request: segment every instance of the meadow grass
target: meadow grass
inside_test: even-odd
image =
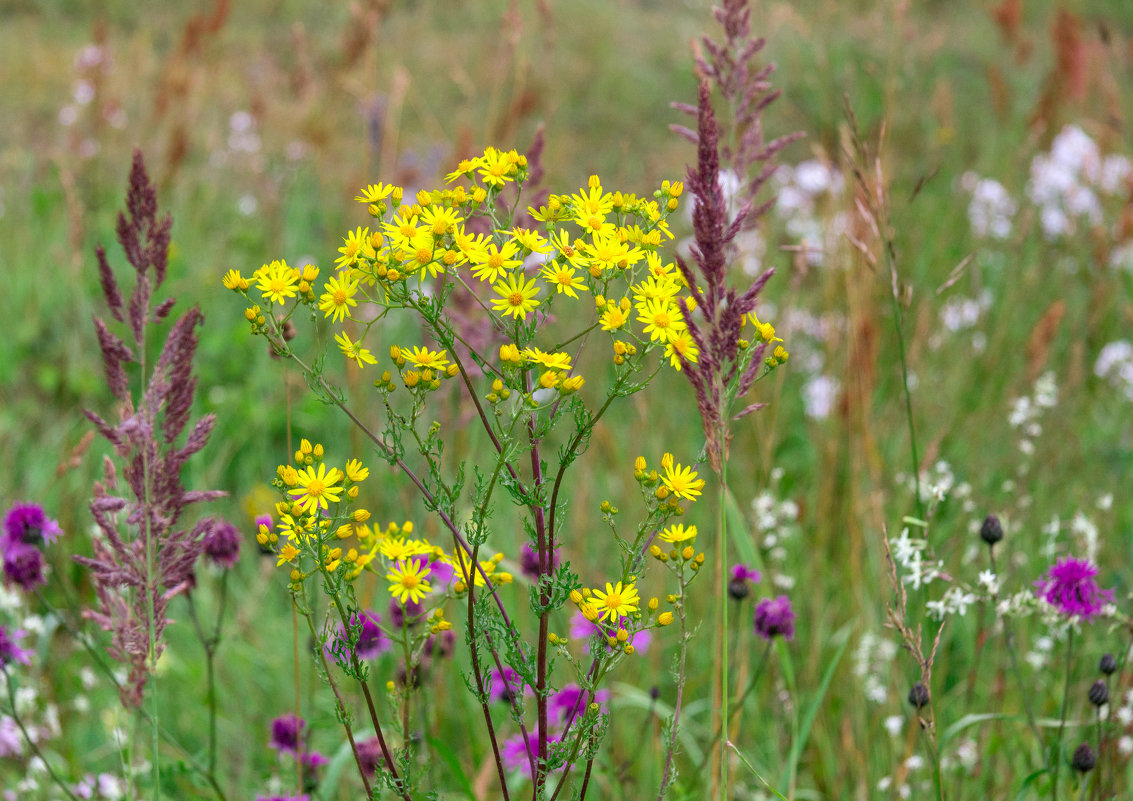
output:
[[[11,313],[0,347],[0,448],[11,465],[3,497],[42,501],[70,534],[52,562],[85,590],[69,556],[89,550],[87,500],[105,447],[96,443],[74,470],[55,469],[89,429],[78,408],[110,409],[90,320],[101,306],[92,247],[112,243],[131,148],[144,150],[174,223],[168,294],[203,309],[197,412],[219,416],[209,449],[186,469],[185,485],[225,488],[232,496],[213,506],[249,533],[232,585],[231,617],[218,666],[225,779],[247,796],[261,791],[274,759],[266,747],[268,721],[295,704],[290,598],[273,561],[256,557],[249,512],[264,510],[264,484],[300,435],[361,450],[362,439],[309,393],[300,375],[269,357],[219,283],[223,270],[307,256],[328,268],[344,230],[366,222],[351,199],[361,185],[381,179],[428,186],[457,160],[490,144],[525,149],[539,123],[547,125],[547,185],[572,191],[592,174],[641,194],[664,178],[682,178],[694,150],[666,128],[686,121],[666,103],[695,99],[688,41],[713,27],[706,2],[582,2],[517,5],[517,22],[505,22],[506,3],[362,3],[362,13],[295,2],[234,4],[226,23],[183,57],[175,54],[192,9],[169,6],[140,12],[127,3],[0,4],[0,116],[0,229]],[[1012,521],[1001,555],[1017,590],[1048,568],[1042,526],[1058,516],[1067,542],[1068,521],[1081,509],[1097,520],[1103,583],[1126,601],[1133,507],[1123,496],[1133,462],[1129,401],[1092,373],[1099,348],[1131,330],[1131,274],[1102,266],[1089,233],[1051,244],[1025,210],[1006,244],[973,237],[959,180],[966,170],[996,178],[1021,199],[1032,159],[1066,123],[1080,123],[1109,153],[1130,151],[1133,8],[1097,0],[1073,5],[1089,47],[1090,89],[1083,99],[1065,98],[1038,130],[1029,124],[1055,60],[1049,36],[1056,3],[1027,3],[1017,45],[1008,45],[982,5],[817,2],[755,4],[754,21],[784,95],[764,118],[772,133],[806,132],[781,158],[789,165],[817,156],[838,165],[849,188],[837,202],[852,210],[845,97],[874,145],[884,127],[883,158],[901,280],[914,291],[903,323],[922,468],[944,459],[972,501],[952,496],[936,510],[931,529],[936,554],[971,583],[986,560],[969,525],[994,511]],[[788,798],[890,798],[907,781],[915,797],[929,797],[927,769],[907,766],[920,749],[915,722],[890,736],[884,719],[910,713],[904,696],[920,673],[903,652],[874,670],[888,699],[868,702],[854,662],[864,634],[895,640],[884,624],[891,597],[881,540],[918,508],[907,485],[909,446],[887,274],[870,268],[843,238],[818,267],[779,247],[795,241],[772,223],[765,262],[778,272],[763,296],[793,358],[756,392],[772,405],[737,426],[729,468],[738,556],[769,558],[754,527],[751,501],[768,486],[800,509],[781,557],[763,570],[790,579],[799,628],[792,643],[779,642],[742,714],[737,744],[761,776]],[[961,783],[957,766],[947,772],[947,798],[1015,797],[1037,759],[998,634],[977,647],[983,620],[975,608],[948,619],[932,684],[938,732],[960,724],[979,750],[977,777]],[[658,636],[633,681],[614,686],[614,725],[596,774],[595,798],[637,798],[655,791],[663,761],[661,748],[640,748],[641,732],[658,742],[672,688],[672,643]],[[699,449],[701,433],[691,394],[680,376],[669,375],[596,432],[586,460],[594,466]],[[199,643],[187,626],[177,625],[158,681],[162,720],[191,751],[205,746]],[[599,576],[605,551],[588,512],[605,498],[628,506],[633,477],[593,468],[571,485],[568,558]],[[683,771],[710,736],[712,594],[699,586],[691,611],[699,626],[688,679]],[[488,746],[463,732],[479,713],[454,671],[435,684],[436,741],[464,743],[452,756],[479,795]],[[69,710],[53,749],[75,773],[120,769],[102,720]],[[1072,674],[1079,701],[1064,746],[1087,738],[1084,697],[1102,652],[1125,653],[1129,631],[1103,621],[1086,630]],[[1044,416],[1034,455],[1023,459],[1008,412],[1046,370],[1057,375],[1058,405]],[[89,106],[74,102],[75,56],[101,29],[114,64]],[[342,742],[326,691],[304,655],[299,690],[317,744]],[[78,652],[60,641],[63,658],[32,671],[44,696],[64,705],[77,693]],[[412,519],[434,534],[419,498],[393,482],[372,509],[378,521]],[[971,331],[948,332],[940,320],[946,302],[985,291],[994,299]],[[816,420],[804,412],[803,385],[820,372],[840,381],[831,414]],[[763,651],[750,629],[750,600],[733,635],[737,670],[749,676]],[[1039,718],[1057,719],[1062,686],[1027,666]],[[233,149],[230,117],[250,111],[259,145]],[[1118,797],[1129,788],[1128,760],[1112,751],[1108,768]],[[791,310],[828,316],[831,334],[812,337]],[[1029,620],[1016,633],[1021,653],[1033,652],[1045,628]],[[448,763],[435,767],[435,781],[455,798],[461,783]],[[165,783],[175,797],[190,785],[171,761]],[[736,766],[741,791],[765,794],[763,783]],[[405,324],[383,331],[383,346],[415,336]],[[127,120],[120,129],[92,109],[119,106]],[[708,532],[712,513],[707,501],[690,518]],[[696,779],[676,786],[676,797],[701,797]],[[106,689],[87,693],[96,711],[114,700]],[[954,285],[938,291],[969,253],[973,259]],[[450,450],[465,455],[474,444],[456,432]],[[302,336],[329,338],[327,327],[307,326]],[[1003,714],[1003,720],[964,719],[969,712]],[[58,122],[64,106],[77,110],[71,126]],[[519,547],[518,530],[494,545]],[[450,403],[446,426],[462,418]],[[787,590],[755,587],[761,597]]]

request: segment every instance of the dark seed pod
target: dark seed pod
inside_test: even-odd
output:
[[[1105,675],[1111,675],[1117,671],[1117,661],[1114,655],[1107,653],[1102,656],[1099,663],[1099,671]]]
[[[929,702],[930,696],[928,688],[922,682],[916,682],[909,691],[908,698],[909,703],[919,710],[926,706]]]
[[[748,582],[743,579],[734,579],[728,582],[727,591],[729,596],[736,601],[740,601],[748,597],[750,590]]]
[[[1106,704],[1109,699],[1109,693],[1108,688],[1104,680],[1098,679],[1091,687],[1088,693],[1088,697],[1091,703],[1096,707],[1100,707]]]
[[[1004,533],[1000,522],[997,516],[993,514],[989,514],[982,523],[980,531],[980,537],[987,545],[992,546],[999,542],[1003,539]]]
[[[1072,758],[1072,767],[1077,771],[1084,774],[1092,770],[1096,764],[1096,757],[1094,751],[1087,743],[1082,743],[1074,752]]]

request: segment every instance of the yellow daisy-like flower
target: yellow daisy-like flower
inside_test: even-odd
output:
[[[291,543],[285,543],[281,548],[277,557],[277,566],[292,562],[300,553],[298,549]]]
[[[354,198],[356,202],[364,204],[371,204],[376,203],[388,197],[393,193],[395,186],[391,184],[377,183],[379,184],[371,184],[361,190],[360,194]]]
[[[295,296],[297,292],[296,284],[300,276],[298,271],[287,265],[285,261],[273,261],[269,264],[264,266],[256,272],[257,286],[265,299],[272,303],[277,302],[283,305],[286,299]]]
[[[430,568],[423,563],[416,560],[398,561],[386,576],[390,583],[389,590],[392,596],[400,601],[403,605],[408,601],[419,604],[423,597],[431,591],[430,583],[425,579],[431,572]]]
[[[758,318],[754,310],[749,316],[749,318],[762,340],[767,343],[781,342],[785,341],[775,336],[775,329],[773,325],[769,323],[761,323]]]
[[[569,197],[576,217],[588,217],[594,215],[604,218],[613,208],[613,195],[603,192],[600,182],[593,175],[589,188]]]
[[[368,349],[361,347],[359,343],[351,342],[347,334],[343,332],[336,335],[335,339],[338,344],[339,348],[347,358],[355,360],[360,368],[367,364],[376,364],[377,360]]]
[[[535,299],[540,290],[534,280],[529,281],[522,275],[510,274],[505,281],[500,281],[494,285],[494,291],[500,296],[492,301],[494,310],[505,315],[510,315],[519,320],[525,320],[527,315],[539,305],[539,301]]]
[[[383,223],[382,227],[391,243],[395,247],[403,249],[412,249],[411,243],[418,235],[429,232],[418,225],[418,217],[413,206],[409,206],[401,209],[399,213],[393,217],[389,223]]]
[[[478,253],[474,256],[470,256],[470,260],[473,264],[473,274],[477,279],[491,283],[495,283],[514,268],[518,267],[522,264],[522,260],[514,258],[518,253],[518,248],[514,242],[509,241],[501,248],[497,248],[496,244],[490,242]]]
[[[445,370],[449,364],[447,357],[447,350],[438,351],[432,351],[427,348],[415,346],[411,348],[400,348],[400,356],[404,359],[421,367],[441,371]]]
[[[612,303],[608,303],[600,319],[601,327],[603,331],[615,331],[625,326],[628,321],[628,314],[618,306]]]
[[[638,321],[645,324],[644,332],[650,335],[651,340],[656,341],[668,342],[676,338],[679,333],[687,328],[679,309],[675,304],[668,300],[663,299],[649,300],[642,304],[638,304]]]
[[[589,266],[589,260],[585,255],[583,251],[585,245],[584,241],[580,239],[572,241],[568,232],[561,228],[552,233],[550,242],[559,252],[564,259],[573,267],[587,270]]]
[[[538,232],[523,228],[516,228],[510,231],[506,231],[501,233],[510,233],[512,240],[520,244],[522,247],[531,252],[544,254],[549,252],[548,240],[541,236]]]
[[[699,350],[689,331],[686,329],[681,331],[672,339],[666,343],[664,355],[669,358],[671,366],[678,371],[682,371],[681,355],[687,361],[694,364],[698,362]]]
[[[591,261],[592,268],[596,265],[604,270],[625,269],[634,265],[644,257],[644,251],[637,247],[632,248],[615,232],[608,233],[603,231],[594,233],[591,244],[586,245],[586,251]]]
[[[679,293],[681,286],[676,280],[668,276],[658,277],[651,274],[643,281],[631,288],[635,302],[642,304],[650,300],[669,300]]]
[[[577,299],[577,290],[586,291],[587,287],[584,281],[577,276],[576,271],[573,267],[562,265],[556,261],[550,263],[543,268],[541,274],[547,282],[555,288],[557,294],[566,294],[570,297]]]
[[[465,159],[461,160],[454,171],[447,174],[444,180],[448,183],[452,183],[462,177],[470,176],[477,168],[481,166],[481,159],[475,158],[473,159]]]
[[[456,209],[449,207],[431,205],[424,208],[421,213],[421,222],[433,236],[439,237],[454,231],[463,220],[458,214]]]
[[[620,581],[615,586],[607,581],[605,593],[598,589],[593,589],[593,605],[598,611],[599,619],[606,619],[616,624],[619,617],[628,616],[639,609],[640,598],[634,584],[623,585]]]
[[[463,228],[458,226],[453,235],[453,242],[467,260],[475,262],[486,258],[489,240],[486,235],[466,232]]]
[[[243,290],[247,290],[250,286],[250,281],[246,278],[238,271],[234,269],[229,269],[225,274],[222,280],[223,285],[228,289],[236,291]]]
[[[369,471],[358,459],[351,459],[345,463],[345,473],[347,478],[354,483],[360,483],[368,477]]]
[[[699,496],[706,482],[698,477],[697,472],[674,462],[672,454],[667,452],[662,459],[662,465],[664,473],[662,480],[663,484],[676,496],[693,501]]]
[[[398,254],[400,258],[405,260],[403,267],[404,272],[408,274],[419,271],[422,281],[425,277],[426,269],[434,278],[439,272],[443,272],[443,265],[435,261],[436,249],[435,240],[432,234],[423,232],[416,235],[403,245],[403,249]]]
[[[507,152],[498,150],[493,147],[488,147],[479,161],[478,169],[482,182],[487,185],[501,187],[506,183],[514,180],[512,175],[515,171],[515,152]]]
[[[313,465],[298,471],[298,488],[290,491],[292,498],[299,506],[301,512],[315,513],[319,509],[328,509],[328,502],[337,503],[343,488],[335,485],[342,481],[343,475],[337,468],[332,468],[328,473],[325,463],[319,463],[317,471]]]
[[[537,363],[549,369],[554,370],[569,371],[571,368],[571,358],[569,354],[560,352],[558,353],[548,353],[536,348],[526,348],[522,353],[523,357],[529,362]]]
[[[334,263],[340,268],[347,268],[355,266],[361,258],[375,259],[375,251],[372,244],[371,235],[368,227],[364,228],[360,227],[352,231],[348,231],[342,247],[338,248],[338,252],[342,254]]]
[[[349,315],[349,307],[356,306],[358,302],[353,298],[358,289],[358,283],[352,281],[347,277],[334,276],[326,282],[324,294],[320,298],[320,310],[324,311],[326,317],[331,317],[333,322],[339,322]]]
[[[671,543],[677,543],[692,540],[697,536],[697,527],[694,525],[686,526],[682,524],[673,524],[659,533],[658,537],[663,541]]]

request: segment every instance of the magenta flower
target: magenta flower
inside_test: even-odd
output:
[[[302,744],[302,733],[306,723],[304,719],[294,714],[287,714],[273,719],[271,726],[271,737],[269,745],[274,749],[282,753],[293,755],[297,755]]]
[[[488,695],[490,701],[504,700],[510,702],[512,698],[521,693],[528,695],[532,694],[531,688],[527,687],[518,673],[509,667],[505,667],[502,675],[498,670],[492,669],[490,676],[490,685]]]
[[[360,660],[372,660],[391,648],[391,643],[379,625],[381,618],[377,613],[366,611],[359,611],[352,614],[350,618],[351,629],[356,636],[355,652]],[[329,658],[344,665],[349,658],[347,653],[348,639],[343,626],[339,625],[337,633],[327,643],[325,650]]]
[[[793,638],[795,616],[788,597],[784,595],[773,599],[763,599],[756,607],[754,615],[754,627],[757,634],[769,641],[776,636],[782,636],[789,640]]]
[[[1040,597],[1067,618],[1077,616],[1087,619],[1097,616],[1102,610],[1105,604],[1114,601],[1114,590],[1101,590],[1094,579],[1098,572],[1097,568],[1087,561],[1068,557],[1059,561],[1050,568],[1045,578],[1037,580],[1034,584]]]
[[[235,526],[225,520],[219,520],[212,528],[203,540],[204,553],[210,560],[214,564],[225,569],[231,569],[239,559],[240,536]]]
[[[0,538],[0,549],[4,549],[14,543],[36,544],[37,540],[42,540],[43,544],[49,545],[63,533],[57,522],[47,517],[42,507],[37,504],[21,503],[13,506],[4,517],[3,534]]]
[[[42,554],[37,548],[22,541],[8,542],[3,550],[3,572],[7,583],[15,584],[25,591],[30,592],[47,582],[44,574],[44,559]]]
[[[12,663],[29,664],[32,651],[19,647],[19,641],[27,634],[22,630],[14,630],[10,632],[4,627],[0,625],[0,665],[5,666]]]

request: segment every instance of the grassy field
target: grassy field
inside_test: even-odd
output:
[[[779,162],[827,166],[822,190],[769,214],[759,234],[763,266],[777,268],[759,306],[792,355],[754,394],[771,406],[737,424],[729,468],[733,557],[758,560],[765,576],[754,597],[788,594],[798,615],[796,636],[766,652],[750,628],[752,599],[733,607],[733,673],[741,682],[766,661],[733,740],[755,768],[734,767],[735,798],[934,798],[932,768],[907,693],[921,673],[890,626],[885,542],[932,508],[928,541],[946,576],[981,597],[963,614],[947,615],[931,681],[945,798],[1050,798],[1043,755],[1026,722],[1023,699],[1030,700],[1048,746],[1065,716],[1062,793],[1077,792],[1068,756],[1080,741],[1098,742],[1087,694],[1102,653],[1117,653],[1099,799],[1130,792],[1127,653],[1133,506],[1124,494],[1133,476],[1133,372],[1098,374],[1106,345],[1133,338],[1133,193],[1133,178],[1099,189],[1116,161],[1091,178],[1098,205],[1055,236],[1028,186],[1065,126],[1079,126],[1103,156],[1133,157],[1133,6],[1104,0],[1026,3],[1013,23],[1010,2],[754,2],[752,20],[783,96],[763,114],[770,136],[803,131]],[[667,128],[688,121],[668,103],[696,101],[692,52],[700,35],[720,36],[706,0],[311,4],[290,0],[195,4],[0,2],[0,237],[11,317],[0,343],[0,449],[9,464],[0,499],[40,501],[69,534],[50,557],[58,577],[85,594],[91,589],[70,555],[90,552],[90,486],[101,474],[102,441],[60,469],[91,427],[79,409],[112,413],[91,316],[105,316],[93,248],[104,242],[116,267],[126,266],[112,241],[133,148],[142,149],[174,227],[167,293],[203,310],[196,412],[218,415],[210,446],[185,469],[186,486],[228,491],[213,507],[248,535],[229,587],[231,616],[219,656],[221,777],[231,799],[266,795],[273,775],[293,792],[294,777],[267,747],[269,720],[300,705],[318,747],[334,758],[321,798],[361,797],[331,700],[294,625],[285,575],[256,553],[252,515],[271,510],[268,482],[301,435],[373,461],[382,493],[368,502],[378,521],[412,519],[430,536],[440,529],[409,486],[373,458],[355,429],[312,396],[301,377],[248,334],[242,305],[220,286],[223,271],[309,258],[328,274],[346,230],[369,222],[353,195],[377,180],[417,188],[436,186],[459,159],[492,145],[524,151],[543,125],[548,188],[573,193],[597,172],[605,185],[647,195],[662,179],[682,179],[696,151]],[[573,486],[564,555],[584,577],[601,575],[607,545],[591,511],[604,499],[631,506],[633,457],[672,451],[689,463],[704,440],[688,384],[669,373],[598,428]],[[81,685],[83,656],[33,598],[3,607],[16,627],[29,615],[47,627],[23,682],[40,690],[33,717],[56,705],[62,732],[42,745],[69,778],[124,770],[111,737],[113,690]],[[636,669],[613,676],[610,726],[589,797],[631,800],[656,794],[664,760],[662,728],[673,702],[675,638],[658,634]],[[1008,538],[996,549],[1003,596],[1027,592],[1058,556],[1091,556],[1120,611],[1079,629],[1068,665],[1065,630],[1038,614],[1011,619],[1021,667],[1013,670],[993,605],[976,585],[988,558],[976,532],[987,513],[1002,517]],[[478,707],[454,668],[429,677],[427,738],[451,745],[431,773],[442,798],[496,797]],[[695,631],[674,798],[705,798],[707,774],[693,771],[710,734],[715,589],[701,582],[689,602]],[[178,600],[158,683],[162,723],[193,753],[205,748],[204,680],[199,645]],[[974,176],[999,181],[1014,203],[1006,236],[981,235],[972,215]],[[848,107],[866,144],[865,182],[884,191],[891,217],[878,232],[862,217]],[[480,447],[454,394],[443,411],[450,457],[474,459]],[[907,357],[918,466],[939,495],[914,498],[901,346]],[[206,797],[172,750],[162,778],[167,797]],[[926,603],[940,600],[947,580],[909,591],[909,622],[936,634]],[[870,248],[891,239],[903,302],[898,325],[888,265],[871,265],[854,242]],[[709,469],[709,490],[690,514],[712,561],[713,490]],[[23,780],[28,757],[0,753],[0,790]],[[421,336],[409,321],[387,323],[373,351]],[[518,523],[491,540],[513,562],[524,535]],[[531,637],[536,626],[519,581],[508,596]],[[299,347],[311,353],[329,338],[327,327],[303,325]],[[215,608],[217,576],[202,570],[201,608]],[[785,169],[780,194],[798,199],[804,171]],[[370,583],[360,596],[384,608],[385,585]],[[376,667],[382,685],[397,667],[388,656]],[[39,773],[40,796],[62,798]],[[692,233],[682,215],[677,240]]]

